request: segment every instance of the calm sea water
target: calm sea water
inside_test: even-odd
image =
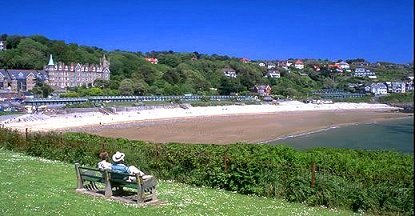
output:
[[[270,142],[272,144],[280,144],[282,143],[300,150],[321,147],[349,148],[356,149],[379,150],[389,150],[407,153],[414,153],[414,120],[413,116],[408,118],[384,121],[376,123],[353,125],[329,129],[316,132],[295,137],[291,137]]]

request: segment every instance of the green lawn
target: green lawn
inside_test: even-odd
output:
[[[0,149],[0,201],[1,205],[0,215],[352,215],[352,212],[334,209],[310,207],[301,204],[289,203],[283,200],[243,195],[225,191],[206,188],[199,188],[167,181],[160,181],[158,188],[158,197],[167,203],[161,206],[138,207],[134,205],[123,204],[112,200],[75,193],[76,181],[74,165],[27,156],[23,154]]]

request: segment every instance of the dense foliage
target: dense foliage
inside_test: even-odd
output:
[[[412,91],[411,93],[399,94],[392,94],[378,98],[381,103],[395,103],[393,104],[400,103],[408,103],[413,104],[414,102],[414,95]]]
[[[97,64],[104,53],[110,59],[111,81],[97,80],[94,84],[95,88],[89,88],[83,87],[70,89],[64,96],[69,97],[108,95],[179,95],[191,93],[201,95],[208,95],[251,94],[255,85],[270,85],[272,89],[272,94],[279,97],[295,97],[300,98],[310,94],[312,90],[324,88],[336,88],[356,91],[347,87],[351,83],[368,84],[374,80],[352,77],[350,72],[339,73],[332,70],[326,65],[331,64],[328,60],[317,60],[303,59],[306,66],[303,70],[298,70],[292,67],[290,72],[280,68],[281,78],[275,79],[266,77],[266,67],[259,67],[258,62],[243,63],[237,58],[227,56],[202,54],[195,52],[154,51],[145,53],[116,50],[112,51],[107,51],[97,47],[83,46],[72,43],[68,44],[60,40],[52,40],[40,35],[29,36],[7,35],[0,35],[0,40],[6,41],[6,50],[0,52],[0,68],[19,69],[41,69],[47,64],[49,55],[53,55],[55,62]],[[411,70],[404,68],[391,69],[379,67],[368,67],[377,73],[379,79],[374,81],[395,81],[405,79]],[[235,70],[238,76],[234,79],[225,77],[223,73],[223,68],[231,68]],[[152,64],[144,59],[146,57],[153,57],[158,59],[158,64]],[[321,70],[317,73],[312,67],[313,63],[321,65]],[[349,62],[360,61],[363,59],[356,59]]]
[[[367,211],[379,214],[404,214],[413,215],[413,156],[390,152],[337,149],[316,149],[305,152],[300,152],[284,146],[237,144],[230,145],[153,144],[121,139],[104,138],[86,134],[72,133],[60,134],[54,133],[38,134],[27,134],[27,138],[17,132],[6,129],[0,129],[0,145],[8,149],[25,152],[30,155],[71,162],[76,161],[94,167],[98,160],[97,155],[101,150],[105,150],[112,154],[116,151],[123,151],[126,155],[126,162],[137,166],[144,171],[152,174],[162,179],[168,179],[199,186],[206,186],[234,191],[245,194],[255,194],[263,196],[284,198],[289,201],[306,203],[310,205],[347,208],[357,211]],[[311,187],[312,174],[310,168],[314,162],[316,164],[315,185]]]

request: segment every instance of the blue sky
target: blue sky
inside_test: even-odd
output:
[[[0,26],[0,33],[27,35],[40,34],[52,39],[63,40],[80,44],[100,47],[107,50],[119,49],[132,51],[171,50],[181,52],[197,52],[211,54],[218,54],[255,59],[320,58],[334,60],[341,59],[364,58],[370,61],[387,61],[401,63],[413,62],[414,30],[413,25],[414,13],[412,0],[347,0],[338,1],[334,0],[250,1],[208,0],[204,1],[190,0],[165,1],[161,0],[146,1],[116,0],[85,1],[81,0],[2,0],[0,3],[2,22]]]

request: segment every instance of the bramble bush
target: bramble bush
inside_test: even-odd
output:
[[[413,156],[389,151],[375,151],[344,149],[320,148],[307,151],[297,151],[291,148],[279,145],[249,144],[216,145],[196,144],[155,144],[124,139],[107,138],[81,133],[35,133],[21,134],[16,131],[2,128],[0,132],[0,146],[9,149],[49,159],[65,161],[70,163],[79,162],[84,165],[95,166],[98,161],[98,155],[100,151],[105,150],[112,154],[119,150],[126,154],[126,163],[136,165],[145,172],[156,176],[161,179],[172,180],[188,184],[218,188],[238,192],[244,194],[255,194],[261,196],[284,198],[289,201],[306,203],[313,206],[339,207],[356,211],[365,211],[377,214],[406,214],[413,215]],[[311,169],[313,162],[316,166],[315,175],[315,184],[311,184],[312,174]]]

